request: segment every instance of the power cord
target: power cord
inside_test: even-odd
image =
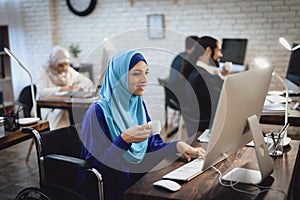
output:
[[[282,193],[284,197],[285,200],[286,198],[286,193],[283,191],[279,189],[266,186],[262,186],[257,184],[250,184],[257,187],[259,187],[258,188],[251,191],[244,190],[236,188],[235,185],[236,185],[240,182],[236,182],[230,181],[230,184],[223,183],[222,178],[223,175],[222,174],[220,170],[213,166],[211,166],[215,171],[215,172],[219,174],[219,184],[225,187],[230,187],[234,190],[238,192],[244,193],[250,195],[256,196],[262,193],[266,192],[270,190],[273,190]],[[260,189],[263,189],[260,192],[256,193],[254,192]]]

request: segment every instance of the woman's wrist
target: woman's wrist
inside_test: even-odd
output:
[[[178,153],[182,154],[186,153],[185,152],[189,147],[190,146],[186,143],[182,141],[178,141],[176,145],[176,146]]]
[[[125,133],[127,132],[123,132],[121,135],[121,137],[126,143],[130,144],[131,143],[130,138],[131,137],[127,134]]]

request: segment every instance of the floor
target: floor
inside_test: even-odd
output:
[[[25,162],[25,160],[31,140],[29,140],[16,145],[0,151],[0,200],[11,200],[15,199],[16,195],[23,189],[27,187],[39,187],[39,181],[38,166],[37,162],[35,146],[33,148],[28,163]],[[170,141],[179,137],[176,133],[171,137],[166,137],[165,131],[166,133],[173,127],[169,127],[167,131],[163,129],[161,135],[166,141]],[[299,136],[300,131],[299,130],[300,126],[291,128],[291,133],[294,133],[292,139],[300,139]],[[263,126],[263,130],[264,132],[274,128],[280,129],[280,127],[268,126]]]
[[[15,199],[16,195],[23,189],[27,187],[39,187],[39,180],[38,167],[36,155],[35,146],[33,148],[28,162],[27,164],[25,160],[31,141],[32,140],[30,140],[23,142],[16,145],[0,151],[0,200],[11,200]]]

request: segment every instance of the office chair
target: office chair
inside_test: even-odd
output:
[[[16,101],[15,100],[15,104],[19,105],[22,108],[23,112],[23,116],[26,117],[31,117],[31,110],[33,106],[32,97],[31,89],[31,85],[27,85],[29,86],[25,86],[21,91]],[[32,140],[28,150],[26,158],[26,162],[28,162],[30,155],[34,142],[33,140]],[[35,84],[34,86],[33,84],[34,90],[34,95],[36,96],[37,89]]]
[[[31,86],[29,85],[27,86],[25,86],[21,91],[16,101],[15,100],[15,104],[19,104],[22,108],[23,109],[23,113],[24,117],[31,117],[31,115],[30,113],[33,106],[31,90]],[[34,90],[35,96],[37,90],[36,85],[32,85],[34,86]]]
[[[23,128],[22,131],[28,133],[32,133],[34,136],[34,140],[36,145],[36,149],[38,162],[40,182],[40,188],[35,189],[31,187],[21,191],[18,196],[27,196],[31,193],[33,193],[43,197],[45,196],[52,200],[61,199],[65,199],[80,200],[87,199],[86,194],[82,194],[76,185],[79,171],[88,177],[90,181],[88,187],[93,191],[98,192],[100,200],[104,200],[102,176],[96,169],[90,167],[90,165],[87,161],[80,159],[81,150],[83,145],[81,139],[81,124],[77,124],[46,132],[40,133],[34,129],[30,128]]]
[[[178,120],[180,116],[180,105],[178,100],[175,94],[171,91],[171,87],[168,82],[168,80],[158,78],[158,81],[160,85],[164,87],[165,97],[165,122],[166,120],[165,127],[167,130],[168,126],[168,107],[176,111],[179,111]],[[172,131],[167,134],[167,137],[170,137],[178,131],[178,126],[177,125]]]

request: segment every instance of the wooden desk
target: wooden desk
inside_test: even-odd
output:
[[[180,190],[176,192],[172,192],[153,186],[153,183],[158,180],[162,179],[162,176],[184,164],[184,159],[179,159],[170,165],[159,170],[148,173],[125,192],[125,198],[130,200],[141,199],[210,199],[284,199],[284,196],[280,192],[272,190],[259,194],[260,189],[255,191],[256,196],[249,195],[234,191],[233,189],[221,186],[218,181],[219,175],[211,168],[201,174],[188,182],[179,182],[182,186]],[[274,164],[274,171],[261,185],[279,189],[285,192],[288,199],[291,199],[294,192],[294,188],[299,187],[299,146],[299,141],[295,141],[293,140],[285,150],[283,157],[273,158]],[[258,165],[255,156],[254,148],[250,147],[243,147],[227,159],[214,166],[217,168],[224,174],[235,167],[246,167],[244,168],[258,169]],[[243,184],[239,184],[235,187],[246,190],[253,190],[258,188],[256,187]],[[202,143],[197,142],[192,145],[201,146]]]
[[[41,108],[51,108],[56,109],[54,108],[64,109],[68,111],[71,125],[73,125],[77,123],[77,122],[81,122],[82,118],[83,115],[88,108],[94,100],[94,98],[75,98],[58,96],[52,96],[46,99],[41,99],[37,100],[37,114],[41,119]]]
[[[262,124],[269,124],[280,125],[284,125],[284,115],[261,115],[260,122]],[[300,111],[292,109],[296,102],[293,102],[289,104],[289,108],[290,108],[288,112],[288,121],[290,122],[290,126],[300,126]]]
[[[262,124],[269,124],[280,125],[284,125],[285,122],[284,121],[285,116],[283,115],[261,115],[260,122]],[[289,109],[288,114],[288,121],[290,122],[290,126],[300,126],[300,111],[298,110]],[[295,102],[289,104],[290,109],[295,103]]]
[[[11,132],[5,132],[5,136],[0,137],[0,150],[11,146],[32,138],[32,135],[27,133],[23,133],[21,129],[24,127],[31,127],[35,129],[40,132],[49,130],[49,125],[48,121],[42,120],[41,120],[36,123],[30,125],[22,126],[21,127],[19,130]]]

